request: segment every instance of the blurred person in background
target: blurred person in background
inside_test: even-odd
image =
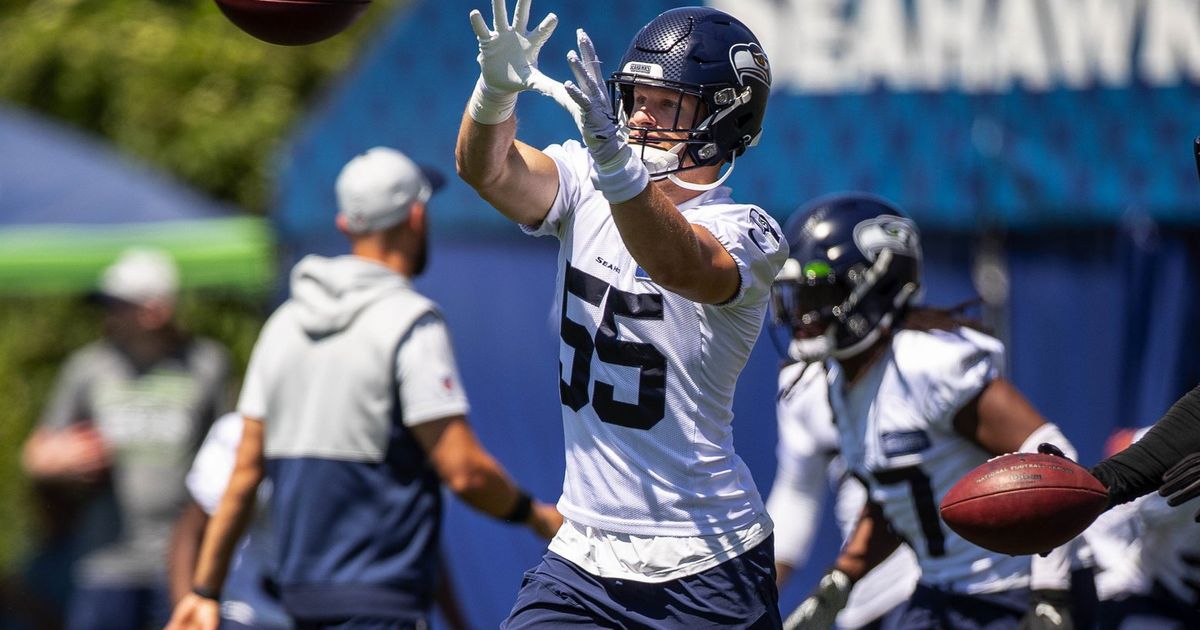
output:
[[[789,628],[830,628],[856,583],[904,543],[915,553],[922,574],[911,599],[887,624],[896,628],[1073,628],[1070,611],[1070,549],[1064,546],[1043,557],[1014,557],[987,551],[964,540],[942,523],[937,508],[942,497],[964,474],[997,454],[1036,451],[1049,442],[1070,453],[1074,450],[1058,428],[1045,420],[1001,374],[1004,346],[954,311],[913,305],[921,287],[922,250],[916,225],[892,202],[866,193],[843,193],[814,200],[790,217],[783,231],[790,247],[789,258],[776,280],[771,302],[777,319],[792,331],[789,357],[800,362],[822,362],[827,374],[808,382],[813,397],[826,396],[840,437],[840,452],[849,471],[868,486],[868,500],[840,556],[812,593],[786,621]]]
[[[777,581],[781,588],[808,559],[821,519],[822,505],[830,485],[835,492],[834,512],[843,540],[848,539],[867,500],[865,487],[847,468],[839,455],[840,441],[828,397],[827,371],[822,361],[792,360],[780,370],[777,400],[778,443],[776,477],[767,501],[767,509],[775,523]],[[836,615],[837,628],[879,628],[887,615],[909,599],[921,573],[912,550],[902,545],[854,585],[845,607]]]
[[[238,413],[227,413],[215,422],[200,449],[186,480],[191,499],[177,521],[168,557],[171,599],[175,604],[190,591],[197,557],[205,528],[225,491],[232,474],[243,428],[243,419]],[[290,630],[294,625],[282,605],[274,568],[274,543],[266,508],[269,503],[271,483],[267,478],[259,487],[253,522],[238,543],[220,599],[220,624],[223,629]],[[455,630],[466,630],[467,626],[459,606],[446,566],[443,561],[436,597],[439,608],[448,625]]]
[[[232,474],[243,428],[243,419],[238,413],[227,413],[215,422],[200,448],[185,480],[190,498],[177,520],[168,555],[169,584],[172,603],[176,603],[190,592],[197,557],[204,530],[224,493]],[[273,541],[265,508],[270,498],[270,481],[260,484],[258,496],[259,505],[249,529],[239,542],[220,601],[221,626],[228,629],[251,628],[262,630],[288,630],[293,626],[282,606],[273,568]]]
[[[185,475],[198,446],[213,420],[228,409],[230,400],[228,352],[217,342],[187,334],[174,320],[179,281],[174,261],[162,251],[133,247],[103,272],[94,299],[104,308],[103,338],[73,353],[65,363],[39,423],[23,447],[22,466],[35,483],[88,488],[88,503],[81,513],[77,534],[86,551],[74,567],[74,590],[66,614],[68,629],[160,627],[170,611],[163,560],[175,517],[186,502]]]
[[[270,514],[275,553],[272,562],[283,606],[298,628],[363,628],[408,630],[425,627],[436,589],[442,510],[442,482],[469,506],[497,519],[525,525],[541,537],[552,538],[562,521],[555,507],[536,501],[519,488],[477,440],[467,420],[468,407],[443,318],[435,304],[414,290],[410,280],[424,271],[428,253],[427,202],[442,180],[393,149],[378,146],[349,161],[336,179],[337,227],[350,241],[351,255],[330,258],[308,255],[292,269],[290,298],[271,315],[255,344],[238,404],[243,426],[232,478],[205,531],[190,591],[177,604],[170,628],[217,628],[220,598],[235,546],[253,513],[256,492],[265,475],[272,483]]]

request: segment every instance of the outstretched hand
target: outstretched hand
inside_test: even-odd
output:
[[[618,132],[601,72],[600,63],[593,43],[583,29],[577,29],[578,52],[573,50],[567,53],[567,61],[576,80],[564,83],[567,92],[580,111],[578,122],[583,138],[598,165],[612,162],[627,145]]]
[[[527,30],[529,20],[531,0],[518,0],[512,22],[510,24],[505,0],[492,0],[493,14],[492,27],[489,28],[479,10],[473,10],[468,16],[479,45],[478,61],[481,69],[479,87],[496,108],[497,112],[484,112],[483,117],[472,115],[481,122],[492,125],[510,117],[516,93],[530,89],[549,96],[566,106],[571,103],[560,82],[548,77],[538,69],[538,57],[543,46],[556,28],[558,20],[555,14],[549,13],[533,31]],[[493,114],[503,115],[497,121]]]
[[[617,126],[602,76],[594,45],[585,31],[580,28],[577,32],[578,52],[570,51],[566,57],[576,81],[563,84],[575,108],[574,115],[583,139],[596,165],[592,180],[595,187],[611,203],[621,203],[633,198],[646,189],[650,181],[649,172],[640,158],[636,156]]]

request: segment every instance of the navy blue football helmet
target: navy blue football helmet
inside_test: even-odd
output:
[[[773,317],[793,333],[788,353],[793,360],[813,361],[829,356],[846,359],[866,349],[899,319],[921,288],[922,251],[915,223],[896,205],[876,195],[853,192],[820,197],[797,210],[784,226],[784,235],[790,246],[789,257],[773,284],[771,302]]]
[[[744,24],[724,12],[706,7],[687,7],[665,11],[639,30],[609,81],[613,109],[622,125],[630,132],[630,141],[636,144],[651,131],[686,134],[682,148],[691,158],[694,166],[676,166],[651,173],[659,175],[728,162],[758,142],[770,90],[771,75],[769,63],[756,37]],[[647,85],[675,90],[681,102],[686,95],[697,96],[702,104],[693,120],[677,120],[669,127],[660,126],[654,130],[630,128],[628,122],[633,112],[633,90],[635,85]]]

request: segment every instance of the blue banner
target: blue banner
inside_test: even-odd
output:
[[[837,189],[867,189],[899,201],[926,228],[971,229],[981,226],[1112,225],[1131,211],[1170,223],[1200,224],[1200,190],[1191,156],[1191,138],[1200,132],[1200,14],[1198,0],[1078,0],[1058,2],[1027,0],[796,0],[722,0],[709,3],[739,16],[758,34],[772,60],[774,83],[763,142],[746,155],[730,180],[739,196],[781,217],[808,198]],[[490,3],[465,0],[412,3],[399,14],[299,130],[280,167],[279,218],[287,238],[325,231],[333,211],[332,183],[341,164],[358,152],[378,144],[393,145],[451,175],[451,187],[438,201],[438,230],[477,231],[505,225],[503,220],[453,177],[453,147],[461,113],[478,73],[475,40],[466,16],[475,7],[490,15]],[[563,56],[574,44],[574,28],[586,27],[610,71],[637,28],[659,12],[682,3],[619,1],[596,5],[551,1],[533,2],[534,22],[553,10],[561,24],[541,55],[543,71],[560,79],[570,76]],[[527,93],[519,101],[520,138],[538,147],[578,135],[564,111],[544,97]]]

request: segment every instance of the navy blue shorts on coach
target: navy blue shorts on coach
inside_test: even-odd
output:
[[[540,564],[526,573],[512,611],[501,627],[508,630],[523,630],[529,628],[589,627],[658,630],[677,628],[691,630],[710,628],[776,629],[782,627],[775,581],[773,536],[753,549],[701,573],[662,583],[647,583],[593,576],[553,552],[547,552]]]

